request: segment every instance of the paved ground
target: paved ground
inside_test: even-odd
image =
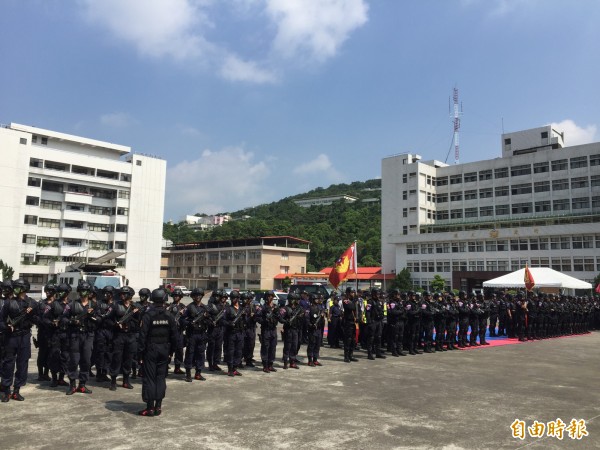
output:
[[[207,382],[186,383],[179,377],[169,377],[163,416],[155,418],[140,418],[134,413],[143,407],[139,382],[133,391],[110,392],[106,386],[89,385],[95,391],[90,395],[77,394],[71,397],[36,383],[31,364],[30,383],[21,391],[27,401],[0,404],[1,448],[82,448],[89,449],[170,448],[322,448],[369,449],[390,448],[423,449],[585,449],[600,448],[600,395],[598,370],[600,366],[600,332],[587,335],[488,348],[369,361],[359,352],[359,363],[343,364],[341,351],[327,348],[322,353],[323,367],[282,370],[272,374],[246,370],[241,378],[207,374]],[[559,418],[568,425],[572,418],[585,419],[589,435],[578,442],[566,436],[563,441],[550,437],[543,439],[527,437],[522,441],[511,437],[510,425],[517,417],[530,425],[535,420],[546,422]]]

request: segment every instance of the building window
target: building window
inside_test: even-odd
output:
[[[81,240],[69,239],[65,239],[64,237],[62,245],[64,246],[73,247],[80,247],[82,246],[82,242]]]
[[[600,196],[593,196],[592,199],[592,208],[597,209],[595,208],[600,208]]]
[[[532,192],[532,184],[529,183],[525,184],[513,185],[511,189],[511,193],[512,195],[531,194]]]
[[[117,215],[129,216],[128,215],[128,208],[118,207],[117,210]]]
[[[41,179],[39,178],[32,177],[28,177],[28,186],[35,187],[40,187],[41,185]]]
[[[479,198],[489,198],[493,197],[493,192],[492,188],[487,188],[483,189],[480,189],[479,192]]]
[[[467,200],[472,200],[477,199],[477,190],[468,190],[464,192],[464,199]]]
[[[37,246],[42,247],[58,247],[59,242],[59,238],[50,237],[38,236],[37,239]]]
[[[64,189],[64,185],[61,183],[57,183],[46,180],[43,180],[42,185],[42,189],[43,191],[56,192],[62,193]]]
[[[586,209],[590,207],[590,201],[589,197],[583,197],[581,198],[573,198],[571,204],[572,202],[572,208],[573,210],[578,209]]]
[[[130,191],[120,190],[118,192],[118,198],[125,199],[129,199],[130,197]]]
[[[407,174],[403,174],[402,182],[405,183],[407,183],[408,179],[408,175]]]
[[[543,192],[549,192],[550,190],[550,182],[548,181],[540,181],[542,182],[538,182],[534,183],[534,192],[538,193]]]
[[[408,208],[403,208],[403,216],[405,219],[408,215]]]
[[[407,191],[403,191],[402,195],[403,199],[403,200],[407,200],[408,196],[408,192]]]
[[[443,186],[448,185],[448,177],[438,177],[436,181],[436,185],[439,186]]]
[[[555,191],[564,190],[568,190],[569,188],[569,180],[567,179],[561,179],[557,180],[553,180],[552,183],[552,190]]]
[[[250,265],[250,273],[253,274],[259,274],[260,272],[260,265]]]
[[[450,218],[453,219],[459,219],[463,217],[463,210],[461,209],[454,209],[450,211]]]
[[[458,191],[460,192],[452,192],[450,195],[450,201],[461,201],[462,199],[462,192]]]
[[[23,234],[22,244],[36,244],[36,235],[32,234]]]
[[[496,214],[497,216],[504,215],[508,215],[509,213],[509,205],[497,205],[495,206]]]
[[[554,200],[553,203],[553,211],[567,211],[570,209],[569,204],[569,199],[562,199],[558,200]]]
[[[24,220],[24,224],[31,225],[37,225],[38,221],[38,217],[37,216],[29,215],[25,215]]]
[[[280,266],[280,273],[283,274],[288,274],[289,272],[290,267],[288,266]]]
[[[57,162],[51,161],[46,160],[44,165],[46,169],[54,170],[59,171],[69,171],[69,166],[65,164]]]
[[[566,159],[562,159],[560,160],[552,161],[551,166],[553,171],[567,170],[568,168],[568,160]]]
[[[533,168],[534,166],[534,172],[535,174],[540,173],[544,173],[549,172],[549,163],[547,162],[541,162],[539,163],[534,163]]]
[[[571,169],[582,168],[587,167],[587,156],[583,156],[579,157],[574,157],[570,159],[570,167]]]
[[[509,190],[508,186],[501,186],[495,188],[495,197],[509,196]]]
[[[490,180],[494,177],[493,176],[492,170],[484,170],[479,172],[479,181]]]
[[[436,203],[446,203],[448,200],[448,195],[446,194],[438,194],[436,199]]]
[[[474,208],[465,208],[464,215],[465,213],[465,218],[477,218],[478,216],[478,211],[476,207],[472,207]]]
[[[532,203],[517,203],[512,205],[512,214],[524,214],[531,213],[532,211]]]
[[[591,185],[592,187],[596,187],[600,186],[600,175],[592,175],[591,178]]]
[[[26,199],[26,205],[33,206],[39,206],[39,197],[29,196],[27,196]]]
[[[600,165],[600,154],[595,154],[597,155],[590,155],[589,160],[590,158],[590,166],[596,166]]]
[[[448,220],[449,214],[447,210],[443,210],[445,211],[437,211],[436,215],[436,219],[439,220]]]
[[[494,171],[494,177],[495,179],[506,178],[508,177],[508,168],[506,167],[502,168],[496,168]]]
[[[551,205],[550,201],[537,201],[539,202],[535,202],[535,212],[550,212],[551,210]]]
[[[588,182],[588,177],[586,176],[584,177],[576,177],[571,179],[571,189],[583,188],[587,188],[589,183]]]
[[[480,207],[479,215],[482,217],[486,217],[493,216],[493,206],[487,206],[485,207]]]
[[[282,252],[281,255],[281,260],[287,260],[285,261],[289,260],[289,253],[287,252]]]
[[[47,145],[48,141],[48,138],[46,137],[41,137],[41,144],[43,145]]]
[[[84,222],[78,221],[71,221],[65,220],[64,225],[65,228],[70,228],[83,229],[83,226]]]
[[[473,172],[469,173],[465,173],[464,176],[464,181],[465,183],[472,182],[476,182],[477,180],[477,174],[476,172]]]
[[[462,182],[462,174],[458,174],[460,175],[454,175],[450,176],[450,184],[452,185],[457,184],[461,184]]]
[[[528,164],[526,165],[522,165],[511,167],[511,177],[527,175],[531,174],[531,166],[532,165]]]
[[[43,161],[40,159],[34,158],[30,158],[29,166],[31,167],[42,168],[43,166]]]

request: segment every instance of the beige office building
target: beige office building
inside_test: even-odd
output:
[[[290,236],[272,236],[255,238],[213,241],[205,241],[194,243],[176,245],[163,249],[162,268],[163,280],[165,284],[184,285],[189,288],[199,287],[206,289],[227,288],[243,290],[275,289],[275,276],[283,274],[305,273],[310,242]]]

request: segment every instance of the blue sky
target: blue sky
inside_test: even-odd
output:
[[[320,186],[380,177],[381,158],[395,153],[415,152],[427,159],[445,160],[453,138],[448,99],[456,85],[462,102],[460,162],[499,157],[502,128],[507,132],[556,123],[566,131],[566,145],[600,140],[600,3],[595,0],[20,0],[2,0],[0,18],[0,123],[16,122],[131,146],[134,151],[165,157],[168,164],[165,219],[181,220],[185,214],[226,212],[280,199]]]

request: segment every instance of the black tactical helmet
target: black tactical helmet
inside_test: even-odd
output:
[[[77,290],[78,293],[86,293],[88,296],[91,290],[92,289],[90,284],[86,281],[80,281],[82,282],[78,283]]]
[[[162,304],[166,302],[168,298],[168,294],[167,293],[164,289],[160,288],[156,289],[151,292],[150,299],[153,303]]]
[[[176,288],[171,292],[171,296],[173,297],[180,296],[178,297],[182,297],[184,296],[183,292],[180,288]]]
[[[30,285],[28,281],[24,279],[20,278],[18,279],[13,281],[12,284],[13,292],[18,295],[19,293],[24,292],[28,292],[30,287]]]
[[[60,298],[64,298],[66,296],[70,293],[71,289],[70,285],[69,285],[65,283],[62,283],[57,286],[56,290],[57,294]]]
[[[398,295],[400,294],[400,290],[398,289],[393,289],[390,291],[390,295],[393,296]]]
[[[240,298],[243,300],[246,300],[251,298],[250,294],[247,292],[243,292],[240,294]]]
[[[123,286],[120,290],[120,295],[124,295],[126,298],[131,299],[135,294],[135,290],[129,286]]]
[[[12,294],[12,280],[8,279],[1,281],[1,288],[4,295],[7,295]]]
[[[107,295],[114,296],[115,294],[115,288],[112,286],[109,285],[104,287],[103,286],[102,290],[105,296]]]
[[[239,291],[235,290],[232,290],[230,294],[229,293],[229,297],[233,299],[234,298],[239,298],[240,296],[240,295]]]
[[[203,297],[205,293],[203,289],[201,288],[195,288],[191,291],[190,295],[192,298],[198,296]]]
[[[428,291],[423,291],[422,294],[424,297],[429,296],[431,296],[431,293]]]
[[[460,298],[465,298],[467,297],[467,293],[464,291],[460,291],[458,295],[459,295]]]
[[[138,293],[140,298],[146,298],[150,297],[151,293],[151,291],[147,288],[141,288]]]
[[[270,290],[269,290],[265,292],[264,297],[271,296],[275,297],[275,295],[274,291]]]
[[[56,292],[56,286],[52,283],[47,283],[44,287],[44,292],[48,294],[55,294]]]

